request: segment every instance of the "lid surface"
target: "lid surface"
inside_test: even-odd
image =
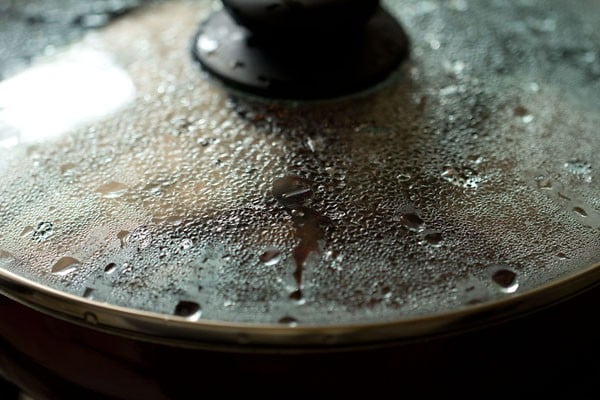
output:
[[[383,4],[401,20],[412,41],[411,57],[395,75],[377,88],[347,98],[315,102],[270,102],[228,91],[201,70],[190,54],[191,41],[201,21],[216,7],[212,1],[94,2],[96,9],[78,11],[70,1],[1,4],[0,11],[0,156],[0,273],[3,293],[60,316],[85,320],[107,329],[184,340],[225,338],[224,331],[248,334],[243,340],[284,344],[310,342],[311,331],[326,335],[330,342],[377,339],[433,333],[469,316],[500,314],[557,299],[595,282],[600,254],[600,136],[600,56],[600,3],[591,0],[495,2],[453,1],[388,1]],[[28,41],[39,29],[48,42]],[[98,9],[110,3],[122,12]],[[63,22],[71,12],[78,24]]]

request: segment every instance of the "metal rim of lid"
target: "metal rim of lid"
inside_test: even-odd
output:
[[[319,325],[299,325],[238,323],[206,320],[191,321],[184,318],[101,303],[49,288],[7,271],[0,269],[0,293],[44,314],[106,333],[158,344],[188,348],[240,352],[288,352],[335,351],[402,343],[455,334],[499,323],[537,311],[573,297],[600,284],[600,265],[592,265],[572,275],[527,291],[515,296],[468,306],[450,313],[442,312],[416,317],[365,324]]]

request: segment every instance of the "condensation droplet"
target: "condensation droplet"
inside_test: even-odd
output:
[[[431,232],[424,235],[424,239],[426,243],[434,247],[439,247],[443,241],[443,236],[441,233],[437,232]]]
[[[186,250],[192,247],[193,247],[193,242],[191,239],[187,238],[186,238],[182,240],[179,247],[183,250]]]
[[[118,233],[117,234],[117,238],[119,239],[121,248],[125,248],[126,246],[127,240],[129,236],[130,232],[128,231],[123,230]]]
[[[588,214],[583,208],[579,207],[574,207],[573,210],[574,213],[580,217],[588,217]]]
[[[539,178],[536,182],[538,188],[544,190],[552,190],[553,186],[552,182],[550,179],[542,178]]]
[[[526,108],[521,105],[515,107],[513,111],[514,115],[518,117],[522,120],[522,122],[527,124],[533,122],[534,118]]]
[[[278,263],[281,260],[280,251],[276,249],[268,249],[260,255],[259,260],[264,264],[268,266],[274,265]]]
[[[399,223],[407,229],[411,231],[421,231],[424,227],[424,221],[415,213],[403,213],[396,219]]]
[[[405,182],[410,180],[411,179],[411,175],[402,173],[400,175],[399,173],[396,177],[399,182]]]
[[[11,253],[7,252],[8,251],[2,250],[0,248],[0,261],[4,261],[9,260],[15,259],[14,258]]]
[[[301,178],[294,176],[286,176],[286,177],[278,179],[273,183],[273,188],[272,190],[273,194],[284,207],[292,209],[302,205],[313,192],[307,182]]]
[[[172,217],[168,217],[166,221],[167,223],[176,226],[181,225],[183,222],[183,218],[180,216],[170,216]]]
[[[21,233],[21,235],[19,236],[23,237],[23,238],[28,236],[33,232],[34,228],[31,226],[26,226]]]
[[[110,199],[118,198],[122,196],[127,192],[128,188],[125,184],[116,181],[112,181],[102,185],[95,190],[102,195],[101,196],[105,198]]]
[[[196,320],[200,319],[201,315],[201,309],[200,304],[190,301],[180,301],[176,306],[174,311],[174,315],[184,317],[191,320]]]
[[[92,288],[86,287],[85,291],[84,289],[83,297],[85,298],[92,299],[93,297],[94,289]]]
[[[78,164],[72,163],[67,163],[60,166],[60,173],[63,175],[70,175],[72,171],[77,165]]]
[[[300,209],[292,209],[291,212],[290,212],[293,217],[300,218],[304,217],[305,215],[304,211],[303,211]]]
[[[111,274],[116,271],[117,267],[117,264],[113,263],[110,263],[105,266],[104,271],[105,272],[108,274]]]
[[[516,273],[510,270],[506,269],[501,269],[495,272],[494,272],[492,276],[492,280],[500,287],[503,292],[508,293],[515,293],[519,286]]]
[[[442,178],[456,186],[457,186],[469,189],[476,189],[482,181],[482,179],[479,175],[474,169],[470,168],[456,168],[449,166],[445,166],[441,174]]]
[[[74,271],[81,266],[81,262],[73,257],[66,256],[59,259],[53,266],[51,271],[52,273],[60,276],[64,276]]]
[[[296,318],[289,316],[285,316],[281,318],[280,318],[278,322],[278,323],[283,324],[285,324],[291,327],[295,327],[298,326],[298,321]]]

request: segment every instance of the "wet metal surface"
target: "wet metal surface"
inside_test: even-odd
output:
[[[600,3],[593,1],[539,1],[491,2],[457,1],[397,1],[384,3],[402,22],[413,42],[412,57],[392,78],[373,90],[343,99],[323,102],[269,102],[228,92],[199,69],[190,54],[191,37],[214,6],[210,1],[173,1],[143,7],[84,35],[78,28],[69,40],[58,39],[51,54],[36,56],[31,66],[9,67],[0,83],[0,268],[52,288],[103,303],[187,318],[192,323],[211,321],[323,325],[393,321],[467,309],[481,303],[490,303],[558,281],[600,262],[600,137],[600,32],[597,28]],[[17,65],[23,54],[11,47],[0,54],[3,65]],[[15,26],[0,24],[0,42],[10,42]],[[22,9],[9,1],[9,12]],[[54,1],[58,9],[71,3]]]

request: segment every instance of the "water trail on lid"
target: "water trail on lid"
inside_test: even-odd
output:
[[[297,285],[297,289],[290,294],[290,298],[297,301],[302,300],[304,296],[302,291],[303,287],[303,275],[306,261],[313,252],[320,252],[319,240],[324,239],[324,235],[323,224],[328,223],[329,219],[310,208],[308,204],[313,192],[308,182],[299,177],[290,175],[276,180],[273,183],[272,192],[278,201],[286,210],[291,216],[295,229],[294,234],[299,241],[293,252],[293,256],[296,267],[293,275]]]

